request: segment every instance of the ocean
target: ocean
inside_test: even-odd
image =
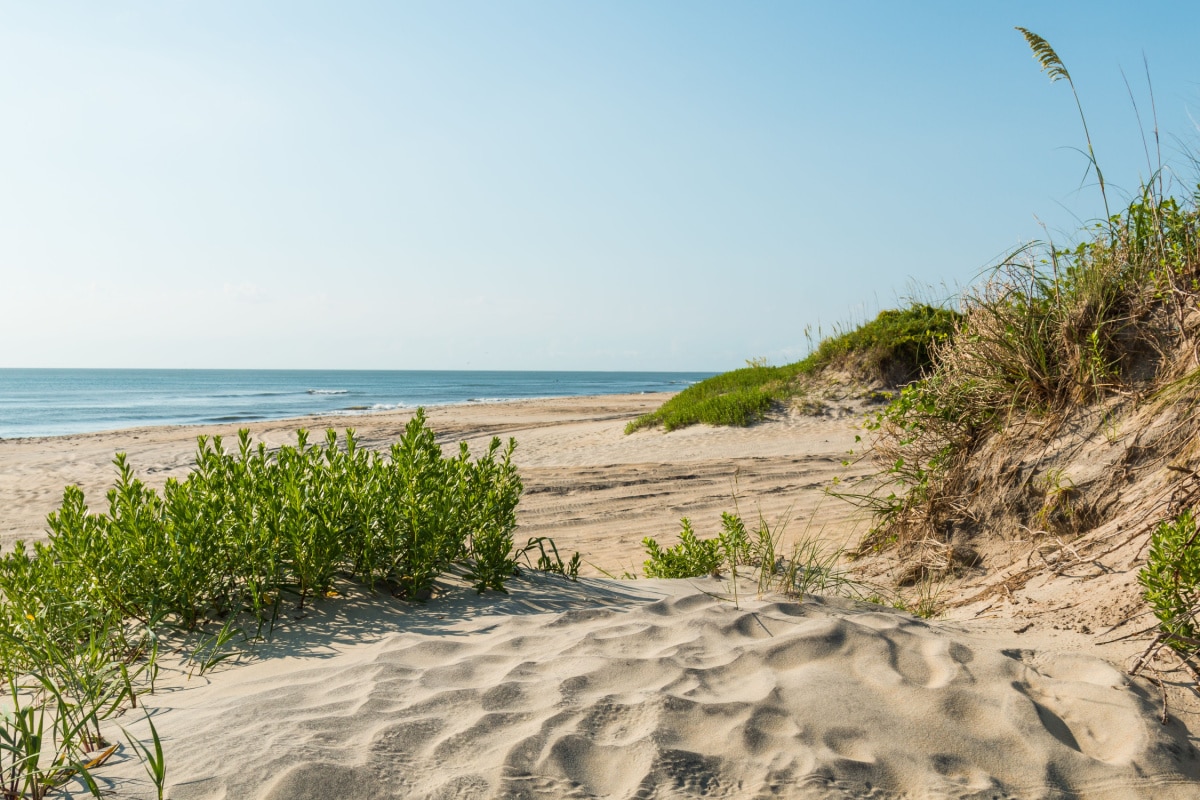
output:
[[[714,373],[676,372],[431,371],[190,370],[64,369],[0,369],[0,438],[60,435],[151,425],[235,423],[323,414],[355,415],[387,410],[449,404],[535,398],[677,391]]]

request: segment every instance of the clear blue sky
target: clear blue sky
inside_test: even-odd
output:
[[[1195,59],[1200,3],[1173,3],[1138,12],[1127,3],[667,2],[59,2],[0,2],[0,366],[722,370],[762,355],[779,364],[806,353],[805,328],[858,320],[907,296],[912,285],[963,286],[1005,251],[1050,231],[1063,238],[1102,212],[1095,186],[1083,186],[1082,132],[1068,86],[1045,79],[1013,25],[1029,27],[1052,42],[1075,77],[1105,174],[1119,196],[1149,173],[1122,69],[1150,126],[1142,53],[1149,59],[1166,157],[1192,186],[1196,177],[1182,152],[1199,153],[1200,63]]]

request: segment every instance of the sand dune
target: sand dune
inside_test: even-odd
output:
[[[1180,724],[1159,724],[1154,689],[1096,658],[1036,649],[863,604],[813,598],[718,599],[727,586],[716,580],[623,582],[540,578],[514,584],[514,594],[491,606],[467,592],[417,609],[389,603],[327,605],[258,653],[258,663],[228,668],[195,685],[149,698],[170,756],[170,797],[180,800],[227,798],[577,798],[936,797],[959,798],[1195,798],[1200,759]],[[139,766],[131,760],[111,767],[105,775],[122,797],[146,794]]]
[[[925,622],[875,606],[811,597],[718,598],[729,587],[713,579],[686,581],[521,579],[508,597],[479,596],[455,586],[423,607],[360,594],[319,605],[301,620],[283,620],[274,639],[204,676],[164,675],[155,694],[144,698],[166,745],[169,797],[179,800],[262,798],[842,798],[1193,798],[1200,795],[1197,704],[1190,691],[1166,678],[1170,721],[1160,723],[1164,693],[1144,679],[1130,679],[1113,663],[1141,648],[1133,639],[1100,647],[1090,630],[1100,606],[1129,620],[1132,588],[1112,597],[1097,593],[1097,582],[1067,572],[973,599],[980,587],[954,589],[971,600],[950,604],[960,621]],[[833,478],[863,475],[850,459],[863,406],[835,403],[824,416],[783,415],[751,428],[622,433],[625,422],[663,399],[640,395],[446,407],[428,415],[440,441],[481,446],[492,436],[515,436],[525,489],[517,536],[549,535],[567,553],[580,550],[589,575],[640,571],[643,535],[671,542],[683,515],[705,536],[735,501],[752,520],[758,510],[772,523],[792,515],[789,536],[820,535],[838,545],[854,539],[854,509],[824,495]],[[139,476],[155,487],[190,470],[197,433],[235,435],[234,428],[149,428],[57,438],[0,441],[0,547],[15,538],[39,538],[65,483],[80,483],[96,508],[112,478],[111,455],[125,450]],[[367,447],[384,447],[397,438],[410,414],[401,412],[350,419],[336,417],[252,424],[252,434],[272,447],[292,440],[296,427],[355,426]],[[125,746],[97,777],[120,797],[154,797],[140,764]],[[147,726],[135,711],[115,721],[146,740]]]

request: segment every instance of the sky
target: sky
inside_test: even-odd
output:
[[[1200,2],[1134,14],[1126,2],[790,2],[248,2],[0,0],[0,367],[727,370],[755,357],[782,364],[804,356],[816,337],[912,299],[943,300],[976,281],[1005,254],[1033,240],[1071,241],[1104,211],[1082,154],[1083,130],[1068,84],[1046,79],[1014,25],[1049,39],[1074,78],[1115,207],[1158,165],[1144,59],[1148,63],[1164,160],[1184,193],[1198,180],[1188,156],[1200,154],[1200,64],[1194,57]]]

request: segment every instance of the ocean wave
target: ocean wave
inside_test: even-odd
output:
[[[361,414],[371,412],[399,410],[414,408],[411,405],[402,403],[376,403],[371,405],[358,405],[345,407],[328,413],[343,415]]]
[[[212,394],[211,397],[220,399],[254,397],[267,397],[284,396],[297,393],[293,391],[244,391],[238,392],[233,392]]]
[[[311,395],[340,395],[349,394],[349,390],[339,389],[332,390],[322,389],[308,389],[307,393]]]

